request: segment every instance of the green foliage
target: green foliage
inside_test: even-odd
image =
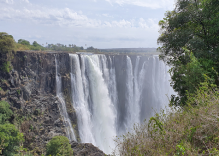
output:
[[[12,156],[18,152],[20,144],[23,140],[23,136],[16,127],[12,124],[8,123],[7,119],[8,120],[11,117],[13,113],[10,109],[10,105],[6,102],[4,101],[0,101],[0,154],[6,155],[8,156]]]
[[[50,44],[48,47],[50,50],[59,51],[75,52],[77,52],[84,49],[81,49],[84,47],[78,47],[75,45],[69,45],[69,47],[67,47],[67,46],[62,44],[58,44],[54,45],[55,44]]]
[[[0,52],[3,53],[10,53],[15,50],[15,42],[13,38],[13,36],[9,35],[8,34],[4,32],[0,32]]]
[[[28,46],[17,43],[16,46],[16,51],[30,50],[30,48]]]
[[[161,34],[158,39],[158,43],[162,45],[162,46],[158,48],[161,52],[160,58],[167,62],[167,63],[173,67],[171,70],[172,77],[172,85],[175,91],[178,92],[178,97],[172,97],[171,102],[174,105],[185,105],[187,97],[186,92],[194,93],[199,84],[204,81],[204,75],[211,79],[215,84],[219,85],[218,73],[219,71],[218,65],[219,63],[219,31],[218,27],[219,23],[219,4],[217,0],[195,0],[197,1],[189,0],[177,0],[176,7],[173,11],[169,11],[165,14],[165,18],[159,22]],[[188,52],[192,50],[192,54]]]
[[[52,138],[46,146],[46,155],[57,156],[66,156],[73,155],[73,150],[71,148],[71,144],[70,146],[69,142],[68,138],[67,138],[63,136],[56,136]]]
[[[18,95],[20,95],[20,90],[17,90]]]
[[[206,60],[201,60],[203,64],[201,64],[199,60],[194,56],[192,52],[190,52],[186,49],[184,49],[185,51],[185,57],[190,61],[187,61],[187,64],[183,64],[179,59],[175,60],[175,66],[171,68],[170,72],[171,74],[172,82],[171,82],[173,89],[177,92],[180,97],[180,99],[174,96],[172,96],[171,103],[173,105],[185,105],[185,103],[187,99],[187,94],[185,93],[192,93],[196,92],[196,88],[200,85],[199,84],[205,80],[205,76],[209,81],[213,82],[215,78],[211,78],[206,75],[212,76],[211,75],[215,74],[213,69],[208,67],[210,65],[211,67],[211,61],[207,62],[203,62]]]
[[[218,8],[219,10],[219,4],[217,0],[195,0],[197,1],[190,0],[184,1],[186,0],[177,0],[176,4],[176,8],[172,11],[167,12],[164,19],[159,22],[161,35],[158,39],[158,43],[160,43],[163,45],[160,48],[164,55],[171,56],[175,58],[183,55],[183,51],[182,47],[186,47],[190,50],[193,51],[195,56],[199,58],[202,57],[206,57],[210,59],[217,59],[216,53],[218,50],[218,43],[219,45],[218,38],[218,24],[219,20],[218,18],[219,14]]]
[[[19,151],[20,142],[24,141],[23,140],[23,134],[19,132],[19,130],[12,124],[7,123],[5,124],[0,124],[0,151],[3,151],[3,155],[12,156]]]
[[[0,124],[4,124],[12,115],[13,114],[10,108],[10,106],[7,102],[3,101],[0,101]]]
[[[2,68],[1,66],[2,71],[9,73],[12,69],[12,66],[10,61],[6,61],[8,62],[4,62]]]
[[[179,156],[186,154],[185,153],[185,148],[181,145],[177,145],[176,148],[176,155]]]
[[[19,38],[18,43],[23,45],[30,46],[30,42],[26,40],[22,39],[20,39]]]
[[[42,50],[46,50],[46,48],[45,48],[39,44],[35,41],[34,41],[32,45],[33,46],[30,46],[31,51],[32,50],[36,50],[41,51]]]

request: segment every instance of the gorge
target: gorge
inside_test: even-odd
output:
[[[143,123],[145,119],[149,119],[155,112],[168,106],[168,97],[175,93],[170,86],[170,76],[168,72],[170,67],[166,66],[164,62],[160,61],[158,55],[136,55],[80,54],[74,54],[50,52],[40,52],[20,51],[15,54],[15,58],[12,62],[14,68],[9,79],[11,85],[14,85],[15,90],[21,90],[20,94],[15,96],[11,95],[8,100],[13,103],[17,110],[22,109],[22,114],[33,114],[38,110],[43,113],[39,116],[34,115],[32,123],[33,127],[36,127],[36,131],[23,131],[27,134],[36,135],[35,142],[41,146],[45,145],[45,143],[55,135],[63,135],[67,136],[69,140],[84,143],[91,143],[99,148],[107,154],[110,154],[115,148],[114,138],[124,134],[132,130],[134,124],[139,123]],[[31,103],[36,97],[41,97],[35,106]],[[40,133],[38,122],[44,130],[44,133]],[[53,100],[44,98],[52,96]],[[49,108],[55,104],[56,108]]]

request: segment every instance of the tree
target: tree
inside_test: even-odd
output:
[[[63,136],[56,136],[54,137],[50,140],[46,146],[46,155],[57,156],[66,156],[73,155],[73,150],[71,148],[71,144],[70,146],[69,141],[67,137]]]
[[[7,102],[3,101],[0,101],[0,124],[4,124],[12,115],[13,113],[10,108],[10,106]]]
[[[30,46],[30,42],[26,40],[22,39],[19,39],[18,42],[20,44]]]
[[[10,111],[10,106],[7,102],[3,101],[0,101],[0,154],[6,155],[8,156],[12,156],[18,152],[20,144],[23,140],[23,134],[19,132],[19,130],[12,124],[8,123],[8,121],[7,121],[12,115],[13,114],[11,110]]]
[[[161,43],[163,46],[158,49],[162,51],[161,59],[165,56],[170,56],[174,58],[184,55],[183,47],[186,47],[194,53],[195,57],[204,57],[211,58],[218,59],[218,49],[219,41],[218,43],[219,32],[219,28],[217,27],[219,24],[219,3],[215,0],[178,0],[176,4],[176,8],[172,11],[167,12],[164,19],[159,22],[160,27],[161,27],[160,31],[161,35],[158,39],[158,43]],[[214,55],[211,54],[214,53]]]
[[[204,80],[203,77],[204,74],[212,80],[219,86],[219,82],[217,77],[219,69],[218,67],[219,63],[219,5],[218,0],[178,0],[176,3],[176,7],[173,11],[169,11],[165,14],[165,18],[159,22],[161,34],[158,39],[158,43],[163,45],[157,49],[161,51],[160,59],[164,60],[168,64],[172,66],[171,74],[172,76],[172,84],[175,91],[177,91],[179,96],[176,105],[185,104],[186,98],[186,92],[193,93],[200,83]],[[188,69],[193,62],[197,68],[192,70],[194,72],[188,72]],[[194,57],[189,54],[188,51],[192,51]],[[172,100],[176,102],[177,97],[173,97]],[[195,72],[199,72],[199,75],[195,76]],[[197,81],[193,81],[197,77],[198,77]],[[196,58],[195,63],[194,58]]]
[[[15,50],[15,42],[13,38],[13,36],[9,35],[8,34],[4,32],[0,32],[0,52],[3,53],[10,53]]]
[[[88,47],[87,50],[94,50],[94,47],[92,46],[90,47]]]
[[[0,32],[0,68],[1,70],[9,73],[11,70],[11,62],[10,62],[13,57],[13,53],[11,52],[15,51],[15,44],[16,44],[13,38],[13,36],[9,35],[8,34],[4,32]]]
[[[0,124],[0,153],[1,151],[3,155],[12,156],[18,152],[20,144],[23,140],[23,134],[19,132],[19,131],[13,124],[7,123],[5,124]]]
[[[38,44],[35,40],[32,45],[36,47],[40,46],[42,45]]]

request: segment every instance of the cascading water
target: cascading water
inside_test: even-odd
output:
[[[132,130],[134,123],[141,123],[146,119],[153,115],[153,109],[157,111],[168,106],[168,96],[175,93],[170,86],[170,76],[168,73],[169,67],[159,60],[158,56],[131,56],[95,55],[69,54],[70,59],[71,73],[72,105],[76,111],[78,130],[81,142],[86,143],[91,143],[98,147],[109,155],[115,147],[113,139],[117,136]]]
[[[84,60],[82,62],[83,70],[81,70],[79,59],[78,55],[74,54],[70,54],[71,66],[71,76],[72,94],[73,105],[76,111],[78,121],[79,131],[80,137],[82,142],[89,142],[94,144],[107,153],[110,153],[110,147],[114,149],[114,143],[112,138],[116,136],[115,121],[114,107],[111,100],[109,96],[108,88],[104,80],[102,71],[101,70],[101,65],[98,56],[89,56],[85,55],[80,57]],[[84,91],[88,92],[90,93],[86,93],[91,97],[86,98]],[[86,83],[84,85],[82,80]],[[86,85],[88,81],[89,85]]]
[[[69,140],[72,141],[76,141],[76,139],[73,128],[72,129],[72,125],[67,112],[65,101],[62,95],[61,88],[61,77],[59,77],[58,73],[58,69],[57,60],[55,56],[56,72],[56,95],[58,98],[61,104],[62,105],[59,105],[60,114],[61,114],[63,122],[64,122],[66,134]]]

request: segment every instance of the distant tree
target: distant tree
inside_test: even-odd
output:
[[[38,44],[35,40],[32,45],[36,47],[38,46],[42,46],[39,44]]]
[[[87,50],[94,50],[94,47],[92,46],[90,47],[88,47]]]
[[[30,42],[26,40],[22,39],[19,39],[18,42],[20,44],[30,46]]]
[[[63,136],[56,136],[54,137],[50,140],[46,146],[46,155],[49,156],[49,155],[54,156],[69,156],[73,155],[73,150],[71,148],[71,144],[70,146],[69,141],[67,137]]]

